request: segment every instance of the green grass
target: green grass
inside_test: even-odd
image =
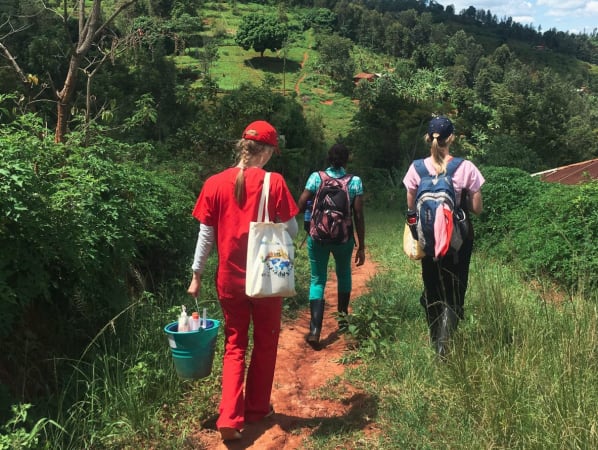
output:
[[[379,342],[377,353],[361,351],[364,362],[358,369],[349,372],[350,381],[378,399],[378,414],[375,419],[381,430],[378,443],[370,448],[595,448],[598,441],[596,432],[598,395],[594,387],[598,380],[596,343],[598,316],[595,306],[580,298],[560,304],[545,303],[512,269],[487,260],[480,254],[474,254],[466,306],[466,317],[454,339],[450,360],[444,364],[437,361],[429,345],[423,311],[417,302],[420,286],[418,264],[410,261],[401,254],[397,223],[400,215],[376,214],[376,222],[367,224],[370,249],[386,269],[372,281],[372,293],[356,301],[356,310],[366,318],[368,307],[385,308],[377,315],[388,317],[394,312],[393,334],[383,336],[386,346]],[[387,238],[394,232],[397,236],[396,243]]]
[[[331,82],[328,77],[318,73],[314,68],[319,53],[314,49],[315,39],[311,30],[300,35],[286,48],[286,53],[265,51],[263,56],[252,50],[245,51],[234,43],[234,36],[243,14],[260,6],[238,3],[235,12],[231,9],[229,4],[209,3],[205,6],[204,19],[205,29],[202,34],[208,38],[219,37],[218,58],[210,69],[210,75],[222,91],[235,90],[245,83],[257,85],[263,84],[270,76],[274,81],[274,90],[294,97],[297,88],[299,92],[296,98],[304,109],[306,116],[312,117],[323,124],[324,137],[328,145],[334,143],[339,135],[346,135],[351,126],[351,119],[357,111],[357,105],[349,98],[333,91]],[[382,70],[387,61],[383,58],[356,48],[355,53],[361,70]],[[201,83],[201,71],[199,61],[192,57],[195,49],[188,49],[187,54],[175,57],[176,67],[198,75],[197,84]],[[289,12],[289,20],[295,20],[293,14]]]
[[[273,8],[254,4],[237,3],[234,10],[229,3],[207,3],[202,9],[204,16],[204,36],[220,38],[218,53],[218,58],[211,70],[211,75],[217,82],[220,89],[225,90],[237,89],[241,83],[248,83],[259,84],[264,81],[266,74],[271,74],[278,82],[281,90],[287,90],[292,91],[294,84],[299,77],[304,53],[307,49],[304,47],[308,41],[309,35],[302,36],[298,41],[291,44],[287,50],[286,58],[282,51],[275,52],[265,51],[263,57],[258,53],[252,50],[245,51],[234,43],[234,36],[244,14],[256,14],[263,10],[271,12]],[[294,20],[293,15],[289,13],[289,20]]]
[[[341,398],[346,381],[364,392],[346,417],[316,424],[305,449],[336,449],[351,441],[356,449],[435,448],[596,448],[598,441],[598,310],[594,304],[578,297],[558,304],[544,302],[539,293],[523,282],[513,267],[506,267],[474,252],[465,316],[453,340],[449,362],[439,362],[429,344],[424,315],[418,301],[421,288],[419,263],[408,260],[401,251],[402,212],[398,210],[367,211],[367,246],[380,271],[369,282],[369,294],[354,299],[350,325],[359,345],[342,356],[344,363],[361,362],[346,369],[343,378],[335,377],[313,395],[328,399]],[[188,436],[217,411],[223,339],[220,332],[212,375],[202,380],[182,381],[176,376],[162,327],[176,318],[181,302],[194,309],[184,293],[187,279],[153,296],[146,296],[111,323],[95,338],[84,358],[72,362],[72,377],[59,414],[51,413],[39,435],[50,448],[181,448]],[[305,247],[297,248],[297,297],[285,301],[285,317],[291,321],[307,303],[309,268]],[[205,282],[200,307],[207,306],[211,317],[220,318],[213,283]],[[209,280],[216,266],[212,257],[204,279]],[[23,439],[23,432],[8,435],[7,439]],[[373,425],[374,433],[365,433],[365,428]]]

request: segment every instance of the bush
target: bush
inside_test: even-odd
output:
[[[533,171],[542,166],[542,162],[535,152],[519,142],[515,137],[508,135],[497,135],[484,148],[485,155],[482,157],[484,164],[496,166],[519,168],[528,171]]]
[[[598,281],[594,275],[598,268],[598,258],[595,251],[595,244],[598,233],[598,183],[594,181],[581,185],[570,186],[543,182],[520,170],[500,168],[483,168],[487,182],[483,187],[484,203],[484,212],[476,222],[477,241],[483,248],[507,261],[515,261],[530,275],[546,276],[569,289],[584,290],[590,293],[596,291]]]
[[[8,350],[0,361],[12,379],[24,384],[26,397],[48,386],[45,378],[54,358],[77,355],[99,329],[127,304],[135,292],[150,290],[162,280],[175,274],[191,256],[196,225],[190,214],[195,198],[180,181],[180,173],[145,169],[145,161],[152,158],[150,145],[134,146],[103,138],[86,147],[78,146],[74,135],[69,145],[54,144],[36,118],[23,117],[17,125],[0,127],[0,245],[3,255],[0,265],[0,291],[4,300],[0,305],[0,335]]]

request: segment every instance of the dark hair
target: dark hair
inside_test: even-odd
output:
[[[337,143],[330,148],[328,152],[328,162],[332,167],[336,168],[345,167],[348,161],[349,157],[349,149],[345,145],[341,143]]]

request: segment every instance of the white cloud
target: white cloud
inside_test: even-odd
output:
[[[565,16],[580,15],[578,14],[572,14],[571,11],[563,9],[549,9],[545,14],[546,16],[551,17],[561,17]]]
[[[517,22],[523,24],[531,24],[535,22],[535,20],[533,16],[515,16],[511,18],[515,22]]]
[[[584,7],[587,1],[581,0],[537,0],[537,5],[542,6],[546,6],[550,8],[565,9],[580,9]]]
[[[588,8],[588,2],[577,0],[564,0],[560,1],[554,0],[538,0],[538,5],[548,8],[545,14],[551,17],[558,17],[562,16],[575,17],[580,17],[585,14],[583,10]]]
[[[585,12],[589,13],[590,14],[594,14],[598,16],[598,1],[590,1],[589,3],[588,1],[585,7]]]
[[[598,0],[502,0],[437,0],[445,6],[453,5],[457,14],[471,6],[478,10],[488,10],[500,20],[506,17],[510,17],[516,22],[523,24],[531,24],[535,26],[541,26],[543,31],[556,26],[559,30],[575,32],[591,30],[598,27]]]
[[[452,2],[450,0],[446,0],[446,5],[453,4],[457,14],[470,6],[474,6],[478,10],[490,10],[495,15],[500,18],[504,16],[527,16],[532,12],[533,4],[528,1],[514,0],[508,0],[504,1],[496,0],[459,0]]]

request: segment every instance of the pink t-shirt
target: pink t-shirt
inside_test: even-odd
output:
[[[245,170],[246,201],[240,207],[234,196],[235,181],[240,168],[233,167],[225,170],[207,179],[196,202],[192,215],[202,223],[213,227],[218,251],[218,269],[216,275],[216,284],[218,295],[223,298],[245,291],[245,273],[249,223],[256,220],[264,177],[266,171],[257,167],[250,167]],[[299,211],[282,175],[272,172],[270,178],[270,187],[268,209],[270,219],[279,222],[285,222],[297,215]]]
[[[456,170],[453,179],[453,184],[455,191],[457,206],[460,204],[461,194],[464,189],[471,193],[479,192],[485,180],[478,168],[471,161],[464,160]],[[420,178],[412,162],[403,180],[403,183],[409,192],[415,193],[420,182]],[[424,158],[424,163],[430,174],[435,175],[436,173],[431,157]]]

